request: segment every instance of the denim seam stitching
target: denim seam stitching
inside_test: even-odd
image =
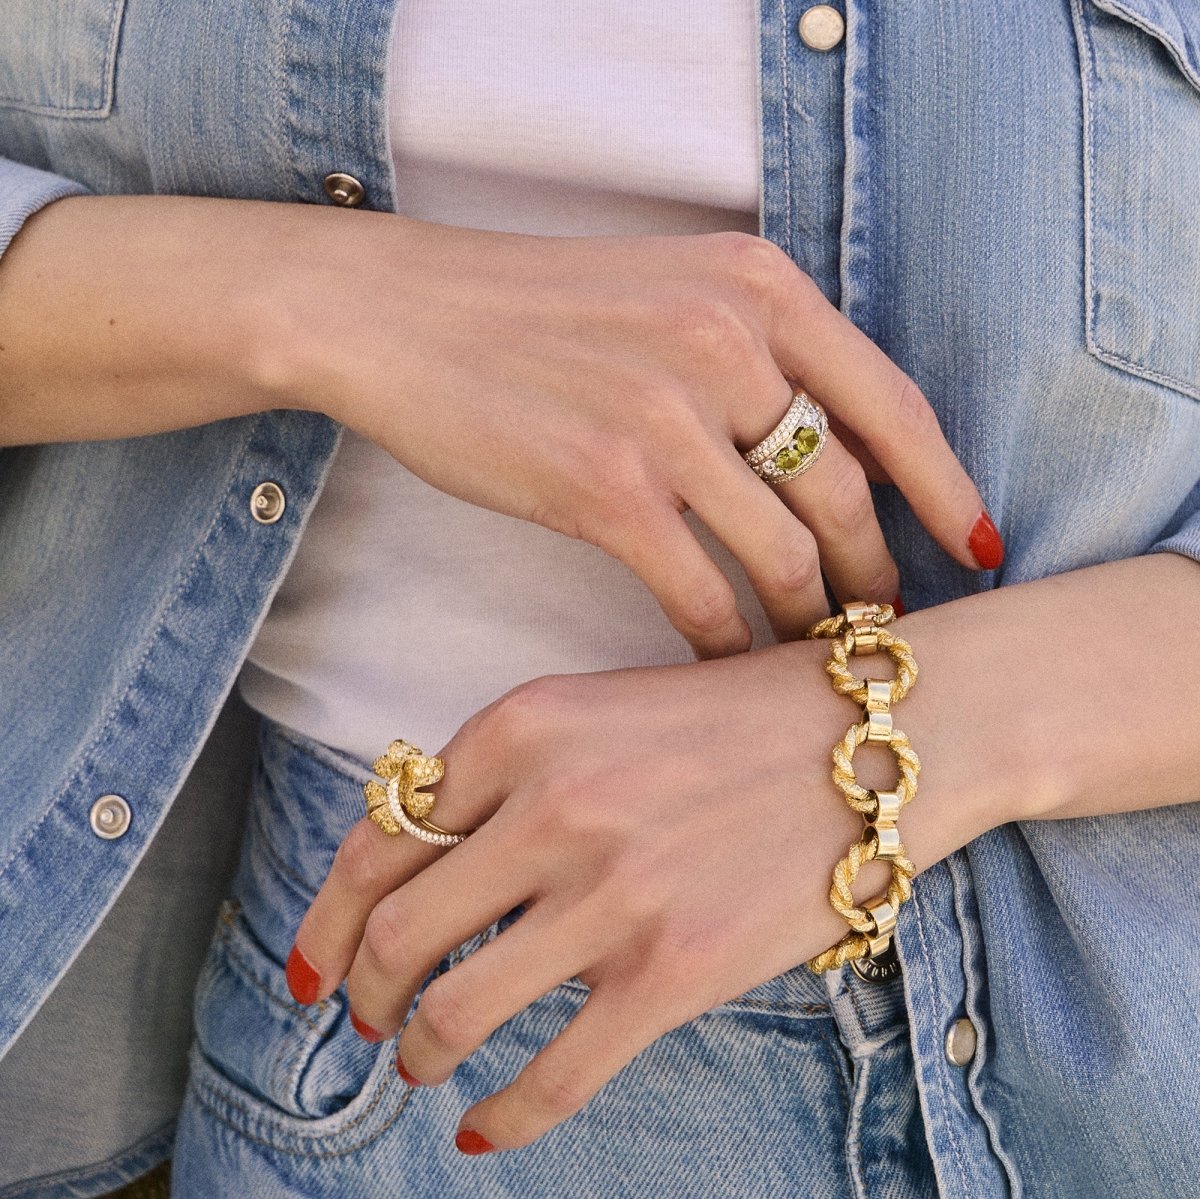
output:
[[[160,643],[168,615],[179,601],[206,550],[225,511],[225,503],[217,508],[186,567],[181,572],[175,589],[160,607],[152,630],[147,636],[145,647],[129,676],[130,680],[125,690],[113,700],[95,736],[77,756],[74,770],[39,818],[32,824],[26,837],[0,865],[0,879],[4,876],[16,859],[24,854],[42,826],[81,777],[86,762],[107,737],[111,727],[124,707],[141,688],[147,663]],[[257,421],[244,440],[241,452],[227,475],[230,487],[247,459],[258,425]]]
[[[856,1075],[846,1132],[845,1152],[849,1175],[857,1199],[869,1199],[862,1172],[860,1136],[866,1099],[866,1091],[872,1060],[868,1057],[860,1061],[856,1059]]]
[[[783,86],[782,116],[783,120],[783,163],[786,204],[785,243],[783,247],[789,256],[793,258],[794,199],[792,173],[792,153],[790,129],[791,73],[788,69],[787,52],[791,35],[786,8],[786,0],[779,0],[779,15],[780,27],[786,31],[786,35],[778,40],[780,46],[779,57],[779,68]]]
[[[1131,359],[1101,345],[1098,330],[1098,289],[1095,276],[1094,223],[1095,189],[1093,183],[1096,173],[1096,124],[1095,51],[1089,25],[1083,13],[1082,0],[1071,0],[1072,17],[1078,46],[1083,109],[1084,168],[1083,175],[1084,206],[1085,344],[1090,354],[1112,367],[1181,392],[1191,398],[1200,399],[1200,389],[1194,384]],[[1139,20],[1118,4],[1128,21],[1163,44],[1193,86],[1200,85],[1174,51],[1172,40],[1162,31]]]
[[[218,941],[224,944],[227,955],[242,968],[243,979],[262,992],[269,1001],[308,1026],[312,1032],[325,1033],[325,1028],[310,1017],[306,1009],[297,1004],[289,1003],[278,996],[254,976],[253,969],[247,958],[236,949],[227,930],[222,929],[218,931]],[[330,1007],[329,999],[323,999],[316,1006],[317,1013],[322,1013]]]
[[[103,119],[111,113],[114,96],[116,54],[124,0],[110,0],[107,18],[109,25],[105,48],[105,57],[101,72],[100,93],[99,103],[90,106],[75,104],[50,105],[34,104],[17,97],[0,96],[0,105],[11,111],[20,111],[41,116],[64,119]]]
[[[975,1110],[987,1131],[990,1145],[1005,1174],[1014,1199],[1022,1199],[1023,1186],[1014,1163],[1002,1144],[995,1115],[985,1102],[977,1084],[980,1073],[987,1060],[990,1035],[990,1023],[984,1019],[979,1000],[980,986],[971,983],[970,960],[973,946],[967,941],[979,924],[967,913],[966,898],[973,887],[968,859],[952,855],[946,862],[950,879],[954,911],[960,927],[963,972],[967,982],[963,1002],[969,1016],[974,1014],[978,1040],[976,1052],[967,1068],[966,1089]]]
[[[259,834],[257,839],[265,856],[276,870],[294,884],[299,892],[299,896],[306,904],[310,904],[316,896],[305,880],[291,868],[271,841],[260,810],[256,804],[253,813],[255,831]]]
[[[913,916],[927,967],[926,973],[939,1001],[942,999],[933,957],[925,935],[924,924],[920,903],[912,904]],[[960,1179],[964,1188],[964,1193],[969,1194],[966,1166],[962,1147],[959,1143],[953,1120],[944,1116],[940,1123],[945,1130],[952,1150],[954,1161],[958,1168]],[[939,1083],[939,1090],[945,1091],[945,1083]]]
[[[391,1079],[385,1075],[380,1081],[366,1108],[351,1120],[325,1136],[314,1133],[291,1132],[278,1128],[279,1123],[268,1114],[251,1110],[244,1102],[230,1094],[224,1094],[211,1082],[195,1081],[194,1086],[198,1101],[218,1120],[246,1140],[272,1150],[303,1158],[322,1159],[345,1156],[366,1147],[386,1132],[405,1110],[414,1093],[413,1089],[405,1088],[396,1109],[383,1124],[362,1140],[340,1148],[323,1151],[311,1151],[290,1147],[254,1134],[249,1127],[241,1127],[217,1107],[222,1104],[245,1116],[247,1121],[276,1126],[281,1137],[302,1142],[318,1142],[339,1137],[363,1123],[374,1111],[390,1087]]]

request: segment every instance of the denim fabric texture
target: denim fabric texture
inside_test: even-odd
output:
[[[762,229],[922,386],[1006,540],[1003,569],[975,575],[947,559],[893,489],[877,487],[874,498],[911,608],[1152,550],[1200,556],[1200,9],[1189,0],[1016,0],[1002,7],[963,1],[845,0],[846,40],[828,54],[809,51],[795,32],[806,3],[762,0]],[[527,1160],[544,1194],[811,1194],[935,1194],[918,1156],[922,1136],[941,1196],[1194,1197],[1185,1164],[1200,1159],[1200,1090],[1186,1068],[1199,1038],[1200,805],[1099,818],[1004,825],[922,874],[899,923],[903,1007],[894,984],[873,1001],[846,971],[824,1015],[732,1005],[665,1040]],[[316,500],[339,430],[323,417],[281,411],[155,438],[4,450],[0,469],[0,1050],[15,1043],[114,906],[195,764]],[[368,208],[394,208],[383,79],[393,3],[263,0],[216,9],[204,0],[17,0],[4,6],[0,59],[0,253],[32,211],[71,191],[177,193],[324,203],[323,176],[340,169],[363,181]],[[181,1194],[464,1194],[463,1166],[446,1151],[452,1107],[509,1072],[580,1000],[569,984],[503,1030],[445,1094],[405,1098],[385,1056],[348,1038],[340,997],[313,1014],[291,1008],[279,969],[288,936],[348,814],[350,766],[269,737],[237,883],[219,921],[198,997],[199,1035],[181,1142]],[[145,1139],[175,1115],[168,1105],[47,1178],[4,1179],[4,1196],[89,1196],[111,1189],[168,1147]],[[282,796],[316,822],[313,840],[278,846],[271,877],[252,815]],[[102,841],[89,828],[90,806],[106,792],[125,796],[134,816],[124,837]],[[79,1070],[79,1086],[120,1096],[120,1064],[99,1041]],[[249,513],[252,488],[270,478],[288,494],[283,520],[263,527]],[[980,1046],[965,1069],[946,1060],[945,1031],[963,1014],[977,1026]],[[252,1185],[205,1183],[204,1145],[251,1172]],[[495,1194],[516,1193],[520,1155],[474,1165]],[[773,1063],[735,1086],[715,1068],[733,1055]],[[608,1160],[629,1163],[623,1190],[588,1189]],[[194,970],[194,947],[166,947],[160,969]],[[158,1052],[183,1055],[180,1027],[165,1021]],[[837,1142],[845,1168],[803,1173]],[[407,1154],[394,1141],[412,1118],[428,1121]],[[753,1120],[753,1152],[722,1120]],[[658,1138],[658,1152],[639,1170],[640,1138]],[[885,1001],[857,1029],[847,1009]],[[799,975],[769,984],[786,1003]],[[907,1031],[873,1045],[903,1013]],[[667,1111],[696,1128],[670,1132]]]

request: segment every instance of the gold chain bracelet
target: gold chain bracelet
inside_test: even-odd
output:
[[[842,613],[814,624],[805,635],[834,639],[826,668],[835,691],[863,705],[862,721],[852,725],[833,749],[833,780],[851,808],[867,821],[861,837],[834,868],[829,902],[853,930],[834,945],[806,963],[817,974],[858,959],[877,958],[889,949],[900,906],[911,896],[915,867],[905,854],[897,826],[900,809],[914,798],[921,764],[906,735],[893,725],[891,708],[908,694],[917,679],[918,668],[909,643],[883,627],[896,616],[890,605],[856,602],[844,604]],[[900,776],[893,791],[866,789],[858,783],[853,766],[854,751],[866,741],[886,744],[895,755]],[[892,876],[887,890],[857,907],[851,890],[863,863],[877,859],[890,861]],[[896,664],[896,678],[887,681],[855,677],[848,667],[848,657],[873,654],[883,650]]]

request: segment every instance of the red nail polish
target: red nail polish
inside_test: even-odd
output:
[[[462,1129],[456,1134],[455,1143],[459,1151],[468,1155],[477,1155],[492,1151],[496,1148],[489,1141],[476,1131],[468,1129]]]
[[[289,989],[295,1001],[306,1006],[315,1003],[320,984],[320,975],[305,958],[297,947],[293,947],[287,961],[285,973]]]
[[[981,511],[969,535],[968,544],[980,568],[985,569],[997,569],[1004,560],[1004,547],[996,527],[986,511]]]
[[[383,1035],[371,1026],[362,1020],[351,1009],[349,1017],[351,1025],[355,1030],[364,1040],[374,1043],[379,1042],[383,1039]]]
[[[395,1061],[395,1066],[398,1074],[408,1087],[415,1088],[424,1085],[407,1070],[399,1056],[398,1055]]]
[[[893,608],[897,617],[901,617],[906,615],[906,609],[899,593],[895,597],[890,603]]]

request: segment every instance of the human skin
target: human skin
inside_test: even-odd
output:
[[[929,404],[905,374],[821,296],[815,285],[770,242],[741,234],[640,238],[542,238],[457,229],[387,214],[304,205],[175,197],[85,196],[58,200],[29,221],[0,262],[0,445],[135,436],[286,406],[326,412],[380,445],[427,482],[462,499],[592,542],[626,563],[643,580],[700,657],[748,649],[751,635],[728,582],[680,515],[690,507],[739,558],[781,640],[827,613],[822,570],[838,596],[890,602],[899,580],[875,516],[866,475],[895,482],[934,537],[965,567],[996,566],[1002,550],[975,488],[945,441]],[[834,432],[810,472],[776,490],[763,485],[738,454],[766,435],[789,407],[790,379],[801,383],[828,408]]]
[[[456,1141],[465,1153],[523,1147],[578,1110],[636,1054],[663,1033],[824,950],[848,930],[827,900],[831,869],[864,827],[830,779],[830,749],[861,709],[832,690],[823,668],[829,642],[802,641],[715,661],[542,679],[518,688],[470,720],[446,747],[434,818],[442,827],[479,829],[449,851],[385,833],[366,818],[351,828],[299,929],[287,976],[299,1001],[314,1003],[345,981],[357,1028],[370,1039],[396,1034],[424,979],[447,952],[521,902],[527,910],[516,923],[426,988],[398,1041],[398,1067],[410,1083],[438,1085],[503,1022],[564,980],[578,975],[592,991],[580,1012],[508,1085],[462,1114]],[[904,846],[918,873],[988,830],[1013,820],[1066,819],[1196,801],[1200,764],[1200,640],[1180,633],[1179,614],[1200,610],[1200,566],[1181,555],[1159,552],[974,595],[908,615],[890,626],[911,643],[920,668],[917,684],[892,712],[923,762],[918,791],[898,822]],[[886,747],[863,745],[854,764],[864,786],[890,787],[897,775]],[[859,902],[886,888],[886,864],[871,862],[853,888]],[[850,659],[859,674],[890,677],[874,656]],[[1170,678],[1162,670],[1162,649],[1170,645]]]

